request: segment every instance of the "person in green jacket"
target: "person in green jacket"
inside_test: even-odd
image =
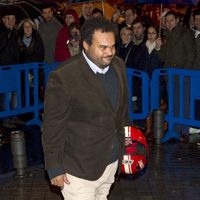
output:
[[[159,57],[164,63],[164,67],[170,68],[193,69],[194,64],[195,52],[195,45],[194,38],[193,34],[191,30],[185,28],[179,24],[179,17],[176,12],[169,11],[165,16],[166,29],[164,32],[164,36],[162,39],[160,38],[157,39],[157,44],[156,49]],[[174,81],[174,85],[173,98],[174,104],[172,109],[174,110],[174,117],[179,117],[180,113],[179,107],[181,99],[180,94],[180,87],[179,80],[178,76],[175,76]],[[190,89],[189,78],[185,77],[183,85],[184,89],[184,104],[182,109],[184,110],[184,118],[188,118],[190,109]],[[177,133],[181,140],[185,140],[188,136],[189,130],[189,126],[178,124],[174,125],[174,132]]]

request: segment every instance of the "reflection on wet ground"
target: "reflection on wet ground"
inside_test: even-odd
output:
[[[154,144],[150,145],[150,158],[148,167],[146,171],[143,175],[136,177],[125,177],[117,178],[112,188],[109,198],[109,200],[187,200],[200,200],[200,148],[194,143],[185,143],[173,142],[160,145],[156,145]],[[41,144],[41,133],[37,127],[23,127],[26,134],[26,142],[28,162],[27,177],[23,178],[17,178],[14,176],[15,172],[12,166],[12,158],[9,144],[0,147],[0,200],[61,200],[62,198],[58,188],[50,186],[44,170],[42,149]]]

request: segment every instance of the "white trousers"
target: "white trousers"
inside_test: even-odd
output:
[[[65,200],[107,200],[107,197],[109,193],[110,188],[114,181],[114,177],[118,167],[118,161],[117,161],[107,166],[103,174],[98,180],[92,181],[87,180],[76,177],[71,175],[67,173],[68,180],[70,181],[70,184],[64,184],[64,188],[62,189],[62,193]]]

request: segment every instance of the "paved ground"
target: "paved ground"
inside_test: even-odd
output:
[[[118,181],[116,181],[111,191],[109,198],[109,200],[200,200],[200,148],[195,144],[169,143],[162,145],[150,145],[151,154],[149,165],[146,171],[142,176],[135,178],[130,177],[122,178]],[[21,179],[13,177],[14,172],[9,172],[9,173],[0,175],[0,200],[61,200],[62,198],[58,189],[54,187],[50,186],[45,176],[43,165],[35,165],[27,169],[29,176]]]

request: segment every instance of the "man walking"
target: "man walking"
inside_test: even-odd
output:
[[[67,200],[105,200],[114,181],[114,176],[121,161],[122,152],[124,144],[124,132],[123,127],[128,123],[128,100],[127,83],[124,62],[119,58],[115,56],[115,38],[114,27],[110,21],[102,17],[97,17],[86,21],[81,29],[82,46],[83,48],[82,52],[61,65],[57,70],[51,73],[49,79],[45,97],[45,104],[43,126],[43,144],[46,168],[53,185],[61,187],[63,196]]]

